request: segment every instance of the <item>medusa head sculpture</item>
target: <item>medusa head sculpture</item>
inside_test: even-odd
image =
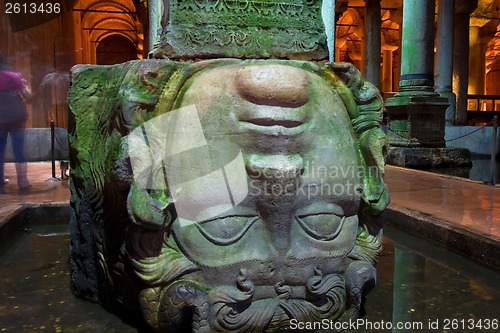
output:
[[[92,66],[74,70],[73,96],[89,95],[96,100],[87,102],[94,116],[91,121],[99,133],[86,134],[85,106],[71,103],[74,116],[73,145],[73,205],[76,213],[72,224],[81,236],[88,226],[92,233],[89,256],[81,256],[82,241],[73,239],[73,264],[75,272],[95,260],[95,288],[76,274],[73,279],[77,292],[92,294],[103,302],[141,313],[143,319],[154,332],[256,332],[289,328],[292,320],[305,322],[357,318],[364,296],[375,284],[375,265],[381,249],[382,230],[378,217],[389,201],[387,189],[383,182],[385,135],[381,129],[382,101],[379,93],[352,65],[343,63],[317,63],[297,61],[220,59],[195,63],[182,63],[163,60],[130,63],[109,68],[97,74]],[[90,145],[101,152],[90,157],[81,152]],[[116,85],[109,86],[110,76],[106,70],[116,72]],[[101,86],[93,84],[96,75],[108,78]],[[99,103],[100,96],[111,96],[117,96],[105,103]]]

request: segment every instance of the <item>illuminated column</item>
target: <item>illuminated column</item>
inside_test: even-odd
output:
[[[400,90],[416,90],[433,91],[433,59],[434,37],[434,14],[435,0],[404,0],[403,6],[402,57],[400,85]]]
[[[403,9],[401,72],[398,93],[386,101],[386,106],[390,120],[388,138],[390,144],[394,146],[411,147],[444,147],[444,137],[445,111],[448,106],[447,99],[442,97],[434,91],[434,77],[433,73],[434,65],[434,20],[435,0],[404,0]]]
[[[397,69],[398,69],[394,74],[394,81],[398,84],[399,84],[401,72],[401,62],[402,58],[401,56],[402,36],[402,20],[399,24],[400,29],[399,30],[399,39],[398,52],[396,53],[395,60],[397,64]],[[402,11],[402,10],[403,9],[399,10]]]
[[[486,59],[486,44],[489,41],[481,36],[481,26],[470,26],[469,45],[469,85],[468,94],[484,94],[485,92]]]
[[[436,92],[437,92],[442,96],[447,98],[450,105],[446,111],[446,125],[454,125],[456,101],[456,97],[452,90],[453,55],[453,36],[454,26],[455,4],[455,0],[439,0],[438,7],[438,20],[436,46],[436,62],[435,85]]]
[[[74,57],[75,55],[74,63],[79,64],[84,63],[83,60],[83,51],[82,34],[78,32],[83,31],[82,27],[80,13],[75,12],[71,10],[71,19],[74,23],[74,28],[73,32],[74,40],[74,46],[75,52]]]
[[[363,58],[361,52],[356,52],[351,50],[350,53],[350,57],[353,61],[355,66],[363,73]]]
[[[342,47],[346,44],[347,40],[346,38],[338,38],[336,39],[335,48],[335,61],[338,62],[340,61],[340,54]]]
[[[90,45],[90,62],[91,64],[95,64],[97,63],[96,56],[97,46],[97,42],[92,42],[91,40]]]
[[[453,91],[457,97],[455,117],[455,125],[467,125],[467,110],[468,104],[467,97],[468,93],[469,53],[469,39],[463,36],[469,36],[469,27],[470,13],[472,13],[477,6],[477,1],[471,0],[473,1],[457,1],[455,4],[455,22],[457,22],[454,27],[454,47],[453,70]]]
[[[435,0],[404,0],[403,7],[403,13],[401,71],[398,93],[392,98],[386,99],[386,107],[389,119],[388,128],[388,139],[390,146],[386,158],[387,163],[401,166],[419,168],[442,167],[450,167],[470,165],[470,153],[467,149],[459,148],[446,148],[444,136],[445,132],[445,113],[449,104],[447,98],[439,95],[434,89],[434,26]]]
[[[365,75],[366,79],[380,89],[380,65],[381,43],[381,7],[380,0],[365,0],[365,7],[364,26],[365,30],[364,65]]]
[[[393,87],[393,51],[397,49],[397,46],[385,45],[383,47],[383,61],[382,84],[382,92],[391,92],[394,90]]]

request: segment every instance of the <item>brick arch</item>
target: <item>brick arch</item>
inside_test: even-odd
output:
[[[110,65],[124,62],[137,59],[137,50],[134,44],[126,35],[122,34],[113,33],[106,36],[99,41],[96,48],[96,60],[97,64],[102,65]]]
[[[363,30],[363,21],[360,14],[356,8],[348,8],[339,19],[337,23],[336,36],[337,40],[343,45],[339,45],[340,56],[339,60],[342,61],[352,62],[359,67],[361,58]]]
[[[85,48],[86,60],[84,56],[83,61],[89,63],[103,63],[102,59],[98,61],[97,49],[101,41],[113,35],[121,36],[127,40],[127,42],[135,46],[135,54],[134,59],[143,57],[144,43],[144,23],[140,17],[140,10],[136,7],[139,3],[132,0],[79,0],[75,8],[79,8],[81,24],[83,30],[82,37],[83,44],[87,46]],[[122,58],[127,59],[131,57],[128,50]],[[117,56],[112,58],[121,58]],[[121,42],[125,43],[125,39]]]

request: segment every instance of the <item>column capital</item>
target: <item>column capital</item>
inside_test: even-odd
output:
[[[398,49],[399,47],[398,45],[394,45],[384,44],[382,47],[383,50],[386,51],[394,51]]]

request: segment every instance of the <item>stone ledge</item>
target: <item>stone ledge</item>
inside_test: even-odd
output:
[[[477,262],[500,271],[500,241],[456,226],[434,217],[409,209],[390,205],[382,214],[382,219],[384,223],[411,234],[427,240],[440,246],[463,255]]]
[[[0,246],[6,242],[20,229],[26,226],[36,220],[47,219],[54,221],[55,219],[59,222],[67,218],[68,225],[71,212],[70,204],[65,202],[58,203],[42,204],[31,204],[11,205],[0,211]]]
[[[385,158],[387,164],[411,168],[422,168],[445,167],[468,167],[472,166],[470,151],[464,148],[441,148],[419,147],[390,147]]]

